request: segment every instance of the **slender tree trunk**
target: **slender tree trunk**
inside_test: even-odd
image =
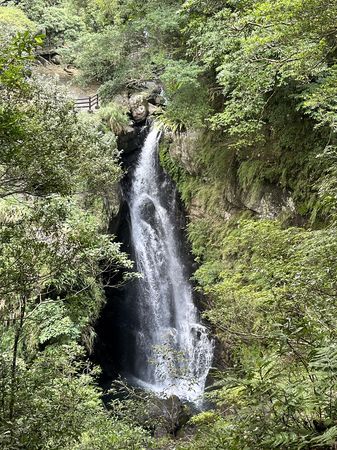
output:
[[[16,392],[17,384],[17,362],[19,343],[22,331],[25,316],[26,304],[26,295],[22,295],[20,299],[20,303],[19,320],[16,327],[13,348],[12,362],[11,366],[11,370],[10,377],[11,375],[10,388],[9,411],[9,420],[12,426],[15,413]],[[11,437],[13,440],[13,426],[11,427]]]

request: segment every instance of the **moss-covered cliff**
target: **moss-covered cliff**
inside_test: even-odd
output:
[[[191,448],[236,448],[237,442],[250,448],[269,448],[277,442],[297,448],[304,439],[318,439],[321,434],[330,433],[333,395],[330,390],[333,379],[331,361],[334,345],[334,305],[337,269],[334,256],[337,249],[330,206],[324,195],[327,165],[318,155],[323,150],[324,134],[316,131],[310,121],[296,113],[280,116],[275,106],[275,114],[279,126],[264,144],[246,152],[234,149],[225,134],[205,130],[166,135],[162,143],[160,155],[163,166],[176,182],[189,216],[188,233],[194,257],[200,266],[194,275],[198,288],[203,294],[206,317],[219,340],[215,363],[219,370],[213,373],[218,387],[209,394],[217,406],[213,412],[201,415],[199,425],[202,431]]]

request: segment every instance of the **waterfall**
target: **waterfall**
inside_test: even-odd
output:
[[[138,318],[137,325],[133,331],[134,345],[133,381],[138,385],[155,392],[160,396],[176,395],[181,399],[197,402],[203,394],[207,375],[212,361],[213,351],[213,344],[209,337],[206,329],[200,322],[197,310],[193,302],[192,290],[183,262],[179,240],[179,232],[175,223],[177,209],[172,185],[163,175],[158,159],[159,131],[154,128],[148,134],[133,175],[131,188],[128,197],[131,227],[131,242],[137,270],[141,275],[132,294],[132,307]]]

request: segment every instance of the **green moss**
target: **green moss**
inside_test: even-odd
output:
[[[163,168],[169,175],[176,184],[182,200],[186,206],[190,204],[192,197],[196,187],[196,180],[184,169],[182,165],[177,159],[173,159],[170,154],[169,149],[169,141],[164,138],[160,145],[159,153],[160,163]]]
[[[316,157],[322,152],[326,136],[326,130],[316,130],[313,123],[294,110],[294,106],[291,101],[276,98],[273,104],[269,106],[269,123],[265,130],[266,137],[265,142],[254,148],[238,151],[232,146],[232,142],[225,134],[204,130],[195,144],[195,148],[190,152],[195,173],[192,178],[188,177],[179,161],[170,159],[168,149],[163,159],[163,163],[177,184],[180,191],[189,194],[184,196],[189,202],[192,196],[210,214],[219,215],[219,211],[223,210],[227,190],[234,190],[238,193],[248,193],[252,196],[258,197],[264,186],[272,185],[290,194],[294,200],[297,212],[312,225],[320,223],[327,220],[334,204],[319,193],[322,179],[329,166],[327,159]]]

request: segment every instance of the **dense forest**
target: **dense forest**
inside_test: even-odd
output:
[[[0,15],[0,447],[5,450],[107,450],[142,449],[208,450],[337,449],[337,160],[337,0],[1,0]],[[187,217],[186,234],[194,261],[193,284],[202,315],[215,341],[214,359],[206,387],[204,409],[183,405],[187,416],[177,428],[171,416],[153,408],[157,397],[117,381],[111,388],[109,402],[102,400],[103,391],[98,382],[100,370],[91,357],[95,344],[95,324],[106,302],[106,289],[138,277],[131,259],[108,229],[120,206],[119,184],[125,173],[122,148],[118,144],[134,124],[127,99],[134,95],[162,131],[159,153],[161,166],[175,183]],[[66,87],[39,72],[47,57],[50,65],[73,72],[77,86],[97,86],[101,107],[95,114],[77,113]],[[149,86],[160,86],[163,99],[149,108]]]

